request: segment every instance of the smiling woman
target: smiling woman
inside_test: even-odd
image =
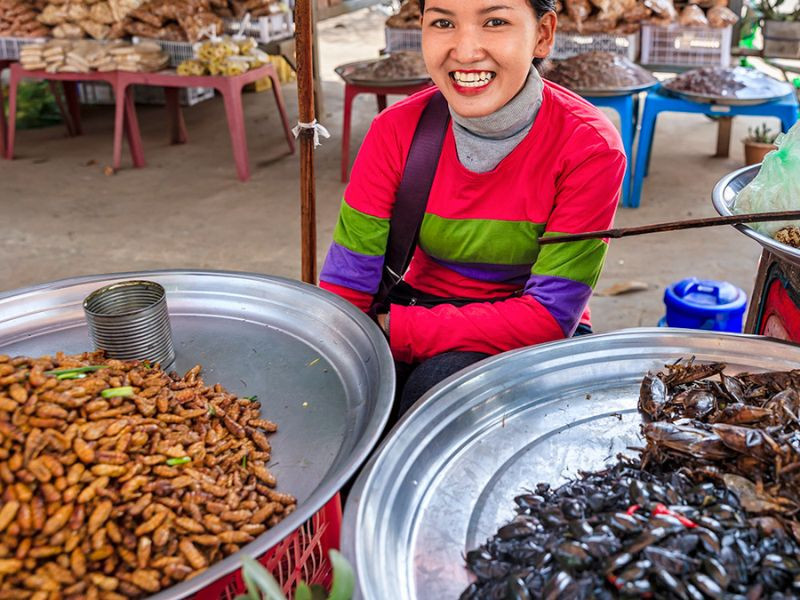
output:
[[[618,132],[596,108],[565,89],[541,79],[536,68],[552,48],[556,24],[552,0],[421,0],[423,57],[436,86],[393,105],[375,119],[358,154],[319,284],[371,313],[387,335],[398,367],[398,413],[404,412],[425,391],[454,372],[494,353],[590,332],[588,302],[605,260],[607,239],[539,246],[538,237],[605,229],[612,225],[625,167],[625,158]],[[395,248],[403,246],[404,235],[414,251],[409,265],[394,265]],[[403,276],[398,284],[388,287],[387,257]],[[413,207],[422,207],[417,221]]]
[[[524,0],[489,2],[462,2],[458,10],[450,10],[451,2],[439,0],[421,0],[420,4],[423,17],[423,53],[428,71],[437,86],[445,96],[450,106],[457,114],[468,117],[488,115],[505,105],[519,92],[526,80],[532,63],[536,66],[547,56],[553,44],[556,21],[553,0]]]

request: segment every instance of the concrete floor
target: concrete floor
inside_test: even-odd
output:
[[[0,291],[83,274],[169,268],[200,268],[251,271],[297,278],[300,270],[299,167],[297,155],[289,156],[270,93],[248,95],[245,99],[253,177],[245,184],[236,179],[220,97],[184,111],[190,139],[186,146],[168,145],[165,111],[158,107],[139,107],[147,164],[145,169],[124,168],[115,175],[106,176],[102,168],[111,161],[112,109],[103,106],[85,109],[85,136],[69,139],[60,126],[19,132],[16,161],[0,161]],[[598,290],[632,279],[648,283],[648,291],[618,297],[596,297],[591,302],[597,331],[654,325],[663,313],[662,295],[665,285],[687,276],[728,280],[750,293],[760,247],[731,228],[716,228],[614,240]],[[667,114],[659,120],[650,175],[645,183],[641,209],[619,209],[615,225],[626,226],[714,215],[709,196],[716,180],[743,164],[741,138],[760,119],[735,119],[730,159],[711,158],[716,145],[716,124],[702,116]],[[343,87],[331,70],[338,63],[375,56],[383,43],[382,14],[368,10],[320,24],[325,113],[321,120],[333,134],[316,154],[318,236],[320,265],[329,243],[344,188],[339,179],[340,142]],[[353,148],[364,135],[375,112],[374,98],[362,97],[355,102]],[[296,86],[282,87],[292,123],[297,119]]]

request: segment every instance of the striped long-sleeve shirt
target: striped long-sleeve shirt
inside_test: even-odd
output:
[[[604,262],[608,241],[598,240],[539,246],[537,237],[604,229],[611,227],[625,168],[625,156],[618,132],[600,111],[579,97],[551,83],[545,82],[541,107],[529,135],[491,171],[479,174],[468,170],[459,162],[451,127],[447,132],[420,232],[419,243],[404,279],[414,288],[436,296],[483,299],[502,297],[523,289],[523,295],[498,302],[477,302],[458,308],[448,304],[430,308],[395,305],[391,307],[390,342],[395,359],[411,363],[451,350],[495,353],[570,336],[580,322]],[[380,281],[394,201],[417,122],[433,91],[426,90],[390,107],[375,119],[359,152],[341,208],[332,243],[322,270],[320,285],[367,311]]]

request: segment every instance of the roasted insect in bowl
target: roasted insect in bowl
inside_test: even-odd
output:
[[[577,55],[563,60],[549,61],[543,76],[547,79],[572,90],[611,91],[639,86],[654,85],[658,81],[650,72],[623,56],[610,52],[594,51]]]
[[[800,371],[728,374],[724,363],[695,363],[692,359],[667,365],[664,370],[646,375],[641,382],[638,406],[646,422],[641,427],[646,446],[636,458],[620,456],[615,464],[599,472],[585,473],[555,489],[543,482],[515,497],[517,517],[479,548],[469,550],[464,559],[476,580],[462,593],[461,600],[515,598],[609,598],[642,597],[691,599],[716,598],[794,598],[800,596],[800,496]]]
[[[201,378],[199,364],[181,377],[145,363],[105,360],[100,354],[57,355],[53,358],[0,357],[0,598],[102,598],[115,599],[143,597],[197,574],[216,561],[235,552],[296,509],[294,497],[276,490],[277,481],[267,466],[272,452],[268,436],[278,425],[261,417],[261,404],[254,398],[241,398],[227,392],[221,385],[207,386]]]

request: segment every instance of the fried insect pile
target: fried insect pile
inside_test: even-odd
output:
[[[58,355],[54,358],[0,358],[0,598],[85,598],[124,599],[152,594],[192,576],[235,551],[292,512],[297,504],[292,496],[275,491],[276,480],[267,467],[272,451],[266,434],[276,431],[277,425],[260,417],[260,402],[228,393],[218,384],[209,388],[201,379],[199,364],[181,377],[143,363],[106,360],[100,354]]]
[[[800,496],[800,371],[726,375],[723,363],[700,364],[690,360],[667,365],[664,371],[645,375],[640,388],[639,408],[646,421],[641,430],[647,443],[636,460],[622,457],[609,469],[582,475],[553,491],[546,483],[516,498],[518,516],[478,549],[466,554],[466,565],[478,579],[461,595],[462,600],[492,599],[645,597],[686,599],[721,598],[800,598],[800,523],[797,519]]]
[[[698,478],[710,478],[722,481],[739,492],[744,508],[753,513],[775,512],[793,515],[800,506],[800,385],[800,371],[726,375],[722,363],[700,364],[688,361],[666,366],[668,370],[656,374],[648,373],[641,385],[639,409],[650,421],[641,428],[648,445],[642,455],[643,464],[669,468],[686,467]]]
[[[461,594],[461,600],[550,599],[675,598],[680,599],[731,598],[793,598],[800,594],[800,566],[797,561],[800,546],[776,519],[768,517],[748,518],[733,493],[711,482],[696,484],[682,472],[659,477],[641,470],[639,463],[623,461],[606,470],[584,475],[553,490],[546,484],[539,484],[536,489],[515,498],[518,516],[484,545],[466,554],[467,566],[478,579]]]

